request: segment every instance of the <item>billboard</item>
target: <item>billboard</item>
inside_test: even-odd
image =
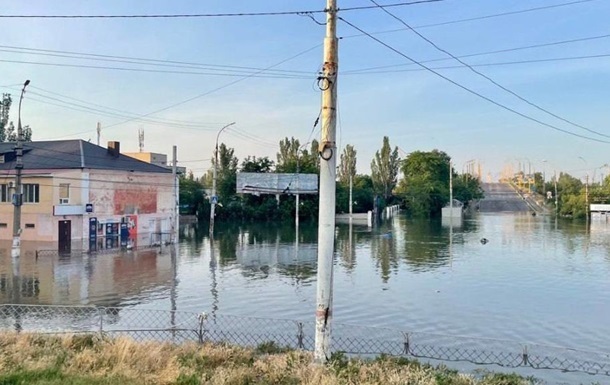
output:
[[[237,193],[258,194],[318,194],[318,174],[288,173],[249,173],[243,172],[237,174],[236,189]]]

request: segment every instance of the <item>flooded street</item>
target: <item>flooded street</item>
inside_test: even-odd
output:
[[[610,311],[606,308],[610,297],[610,244],[606,225],[593,223],[588,230],[583,223],[556,221],[548,217],[532,216],[528,213],[479,214],[452,228],[442,221],[414,220],[399,216],[379,227],[339,225],[336,230],[335,281],[334,301],[336,322],[413,331],[510,340],[598,351],[604,351],[610,344],[607,328]],[[314,316],[317,226],[302,223],[297,236],[293,225],[252,224],[239,226],[217,226],[218,233],[211,248],[206,226],[183,227],[177,253],[167,246],[120,254],[76,255],[62,257],[26,252],[16,269],[7,249],[1,254],[0,293],[2,303],[93,305],[200,312],[269,318],[309,320]],[[482,237],[490,241],[483,245]]]

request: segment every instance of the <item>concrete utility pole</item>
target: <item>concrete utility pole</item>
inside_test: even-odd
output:
[[[330,357],[331,323],[332,317],[333,263],[335,228],[336,172],[336,120],[338,61],[338,40],[336,36],[337,6],[337,0],[327,0],[327,8],[326,36],[324,40],[324,61],[319,85],[322,90],[322,117],[321,138],[319,150],[320,160],[319,222],[318,235],[318,252],[315,343],[314,359],[320,363],[326,363]]]
[[[353,196],[352,192],[353,188],[353,177],[350,169],[349,186],[349,214],[350,222],[352,221],[353,213]]]
[[[586,177],[585,192],[585,202],[586,208],[585,206],[586,214],[586,220],[588,224],[589,218],[589,194],[588,190],[589,182],[589,176],[587,173]]]
[[[18,125],[17,142],[15,147],[16,157],[15,168],[16,172],[15,183],[15,192],[13,196],[14,211],[13,226],[12,257],[20,257],[21,212],[21,208],[23,196],[22,191],[23,149],[23,133],[21,121],[21,107],[26,87],[30,84],[30,80],[26,80],[21,91],[18,113]]]
[[[557,174],[555,169],[554,174],[554,180],[555,206],[556,218],[558,214],[558,202],[557,178]]]
[[[297,149],[296,159],[297,161],[296,175],[297,181],[297,190],[295,202],[295,226],[298,230],[300,219],[300,215],[299,211],[300,207],[300,196],[299,191],[300,185],[299,181],[300,165],[300,150],[302,146]]]
[[[177,171],[177,147],[175,144],[173,147],[173,154],[172,169],[174,188],[173,187],[174,209],[174,216],[172,224],[172,242],[178,244],[179,218],[179,185]]]
[[[217,203],[218,199],[216,192],[217,177],[218,159],[218,144],[219,136],[222,132],[222,131],[231,126],[235,124],[235,121],[222,127],[219,131],[216,138],[214,156],[213,181],[212,194],[211,199],[210,222],[210,226],[209,230],[210,234],[210,237],[213,237],[214,227],[215,211],[215,207]]]
[[[452,167],[452,163],[450,160],[449,165],[449,169],[450,173],[449,178],[450,206],[450,216],[453,217],[453,186]]]

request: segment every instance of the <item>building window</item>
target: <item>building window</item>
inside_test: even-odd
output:
[[[39,201],[39,184],[24,184],[23,187],[23,202],[26,203],[38,203]]]
[[[63,183],[59,185],[59,203],[62,204],[69,204],[69,202],[70,184],[67,184]]]
[[[0,228],[7,228],[7,223],[0,223]]]
[[[8,184],[1,184],[0,187],[0,202],[9,202],[11,201],[10,192],[10,188]]]
[[[35,228],[35,224],[31,223],[26,223],[25,226],[25,228]]]

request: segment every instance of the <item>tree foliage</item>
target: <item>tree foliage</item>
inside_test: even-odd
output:
[[[219,201],[227,201],[236,194],[236,179],[238,160],[234,155],[234,149],[228,147],[223,143],[219,146],[218,157],[217,180],[217,193],[219,197]]]
[[[356,174],[357,152],[352,145],[347,144],[340,157],[340,162],[338,170],[338,178],[341,184],[348,185],[350,177],[354,178]]]
[[[257,158],[256,156],[247,156],[242,162],[240,168],[240,172],[263,173],[267,173],[272,172],[274,166],[274,162],[267,157],[262,157]]]
[[[18,134],[13,122],[9,120],[9,115],[10,109],[12,105],[12,100],[11,95],[6,93],[2,95],[0,107],[0,142],[16,142]],[[32,140],[32,130],[29,125],[27,125],[22,127],[22,131],[23,139],[26,143]]]
[[[180,176],[179,181],[179,194],[180,210],[181,214],[191,214],[189,215],[200,214],[203,212],[204,198],[204,189],[202,184],[194,178],[194,176],[191,171],[187,176]]]
[[[400,194],[404,198],[406,207],[412,214],[420,216],[439,214],[442,208],[449,200],[449,184],[450,158],[444,151],[434,150],[429,152],[416,151],[408,155],[402,164],[403,179],[398,189]]]
[[[398,148],[396,147],[392,151],[388,137],[384,135],[382,148],[376,152],[375,156],[371,164],[371,175],[375,192],[382,195],[387,200],[391,197],[392,191],[396,185],[400,162],[398,154]]]
[[[481,186],[480,182],[477,178],[470,174],[457,175],[454,170],[453,183],[453,197],[466,205],[471,201],[481,199],[484,197],[484,192]]]
[[[352,208],[354,213],[365,213],[368,211],[373,209],[374,195],[374,191],[372,179],[369,175],[356,175],[353,179],[352,194],[353,206]],[[349,185],[345,185],[339,182],[336,187],[336,211],[339,213],[349,213]]]
[[[277,155],[276,173],[294,173],[298,172],[303,173],[318,173],[319,168],[318,145],[318,141],[314,139],[311,142],[309,151],[305,148],[307,144],[301,145],[298,139],[285,137],[287,138],[281,140],[279,144],[280,149]]]

